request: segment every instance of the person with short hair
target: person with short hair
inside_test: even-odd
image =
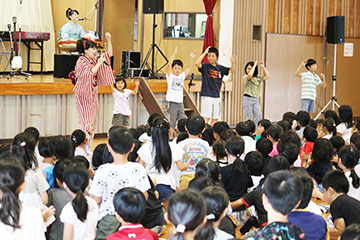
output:
[[[289,171],[284,170],[275,172],[269,175],[265,181],[264,186],[263,203],[264,207],[268,214],[268,224],[259,231],[254,238],[249,239],[305,239],[305,235],[302,230],[302,229],[288,221],[288,216],[294,208],[296,208],[299,204],[302,198],[303,192],[303,186],[301,180],[297,177],[291,174]]]
[[[316,86],[319,85],[323,88],[325,88],[326,87],[325,76],[322,72],[319,77],[316,73],[317,67],[317,62],[313,59],[309,59],[303,61],[298,68],[295,73],[295,76],[299,77],[302,81],[301,107],[302,110],[307,112],[314,113],[315,109],[316,91]],[[307,72],[300,73],[300,71],[303,66],[306,68]]]
[[[351,224],[355,223],[360,224],[360,202],[353,198],[348,196],[347,193],[349,189],[349,184],[348,180],[345,175],[341,170],[335,170],[329,172],[324,176],[323,180],[324,194],[324,198],[330,206],[330,211],[335,228],[330,229],[330,237],[337,237],[343,232],[345,228]]]
[[[187,170],[183,171],[180,180],[180,189],[186,189],[190,181],[194,178],[195,174],[195,170],[197,163],[203,159],[206,155],[209,149],[209,145],[207,141],[201,139],[201,134],[205,127],[205,123],[204,119],[200,116],[195,115],[189,118],[186,125],[186,129],[190,137],[178,143],[178,145],[184,152],[181,162],[189,164]]]
[[[143,227],[140,222],[143,217],[145,213],[146,205],[146,200],[142,192],[135,188],[128,187],[121,189],[114,195],[113,202],[115,210],[115,215],[117,219],[121,224],[121,226],[118,231],[106,237],[106,240],[115,240],[136,239],[157,240],[158,238],[157,234],[149,229]]]
[[[195,64],[198,68],[202,75],[202,82],[200,95],[201,97],[201,113],[204,118],[206,123],[210,123],[212,125],[217,122],[220,117],[221,113],[221,107],[220,88],[221,90],[223,76],[227,75],[230,73],[235,73],[235,67],[236,57],[234,56],[230,57],[231,64],[231,68],[225,67],[217,63],[218,58],[219,54],[218,50],[214,47],[209,46],[200,57],[196,60]],[[206,54],[208,63],[201,63]]]
[[[194,59],[196,55],[196,52],[190,52],[190,61],[188,67],[183,71],[183,62],[179,59],[175,59],[178,49],[176,45],[173,55],[170,57],[166,73],[167,85],[166,101],[168,102],[168,112],[170,116],[170,136],[173,136],[175,127],[178,120],[183,119],[187,117],[184,110],[183,94],[184,88],[184,80],[189,74],[192,68],[194,63]]]

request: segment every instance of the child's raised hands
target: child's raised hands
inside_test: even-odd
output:
[[[105,36],[108,41],[111,40],[111,34],[107,32],[106,34],[105,32]]]
[[[135,84],[136,84],[138,87],[140,83],[140,79],[136,78],[137,79],[134,79]]]
[[[196,51],[192,52],[190,52],[190,58],[193,59],[196,57]]]
[[[265,63],[261,61],[259,64],[260,67],[263,68],[265,67],[264,64]]]
[[[235,55],[231,57],[230,56],[230,61],[233,63],[235,63],[237,59]]]
[[[174,52],[174,54],[177,54],[178,46],[176,46]]]
[[[302,63],[303,67],[304,66],[307,64],[307,60],[304,60]]]
[[[208,47],[207,47],[204,53],[208,54],[206,53],[208,53],[210,48],[212,47],[210,46]]]

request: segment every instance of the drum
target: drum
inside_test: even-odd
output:
[[[60,51],[67,52],[77,52],[76,48],[76,44],[77,40],[73,39],[62,39],[58,41],[58,44]]]

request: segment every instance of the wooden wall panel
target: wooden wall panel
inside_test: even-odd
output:
[[[326,19],[330,16],[338,16],[342,15],[345,16],[345,37],[360,37],[360,0],[266,0],[268,3],[267,13],[268,17],[268,23],[267,32],[272,33],[285,33],[321,36],[325,35],[326,27]]]
[[[327,62],[323,60],[325,54],[324,43],[324,37],[299,35],[281,34],[267,34],[266,55],[266,65],[271,77],[265,84],[264,117],[273,122],[281,120],[282,114],[288,111],[298,112],[301,107],[301,80],[294,75],[294,73],[302,61],[306,59],[310,56],[317,61],[318,69],[318,73],[322,72],[326,74],[324,66]],[[317,90],[317,98],[315,104],[315,112],[317,113],[325,104],[325,90],[318,87]],[[331,76],[328,74],[327,79],[328,88],[331,88]],[[300,72],[307,71],[303,67]]]
[[[112,36],[112,42],[114,54],[114,69],[115,73],[119,73],[121,68],[121,50],[133,50],[134,40],[134,30],[135,8],[135,0],[117,1],[119,0],[105,0],[104,23],[104,33],[110,32]],[[106,42],[106,40],[103,41]]]

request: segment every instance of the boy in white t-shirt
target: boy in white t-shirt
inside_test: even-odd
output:
[[[132,150],[134,146],[133,142],[134,140],[129,130],[119,127],[114,127],[109,133],[109,137],[107,147],[114,159],[113,163],[109,163],[101,165],[96,172],[94,179],[89,192],[100,206],[96,235],[96,239],[105,239],[108,235],[118,231],[120,224],[116,219],[115,215],[115,211],[113,203],[113,199],[116,192],[121,189],[127,187],[133,187],[140,190],[144,195],[147,200],[148,195],[147,190],[150,189],[150,184],[144,168],[140,163],[130,162],[127,159],[128,155]]]
[[[194,63],[194,59],[196,55],[196,52],[190,52],[190,62],[188,68],[183,71],[183,62],[178,59],[174,60],[177,53],[177,46],[174,52],[169,61],[167,70],[166,74],[168,89],[167,87],[166,101],[168,101],[168,111],[170,115],[170,136],[173,136],[174,130],[176,123],[176,121],[181,119],[186,118],[183,101],[183,95],[184,81],[187,75],[189,74]]]

